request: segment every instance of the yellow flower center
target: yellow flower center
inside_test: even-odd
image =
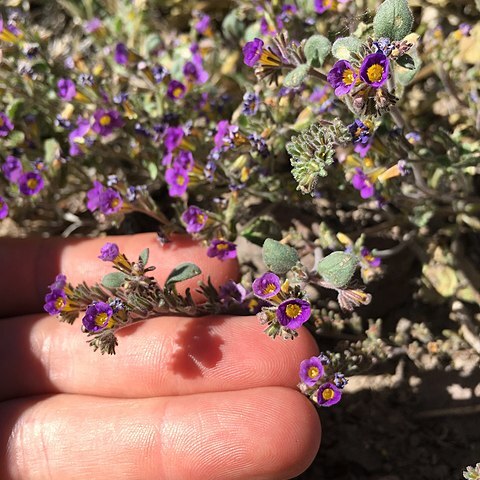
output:
[[[178,87],[173,90],[173,95],[176,99],[177,98],[181,96],[183,92],[182,88]]]
[[[308,369],[308,376],[313,379],[314,378],[318,377],[319,373],[319,371],[318,367],[313,366]]]
[[[38,183],[36,179],[32,178],[28,180],[26,182],[29,189],[33,190],[37,187]]]
[[[0,117],[0,126],[1,128],[4,124],[4,122],[3,118]]]
[[[276,287],[275,285],[270,283],[264,289],[264,294],[268,294],[273,292],[274,290],[275,292]]]
[[[55,307],[57,310],[61,310],[65,305],[65,302],[63,298],[61,297],[59,297],[55,302]]]
[[[367,76],[370,82],[379,82],[382,78],[384,71],[383,67],[378,64],[374,64],[368,68],[367,71]]]
[[[119,199],[117,198],[113,198],[110,203],[110,206],[113,208],[117,207],[119,203]]]
[[[106,126],[110,125],[111,121],[111,117],[108,115],[104,115],[100,118],[99,122],[101,126]]]
[[[332,389],[328,388],[326,388],[326,389],[322,391],[322,398],[327,401],[333,398],[334,396],[334,392]]]
[[[107,313],[103,312],[96,315],[95,320],[96,325],[101,327],[104,326],[105,322],[107,321],[108,317]]]
[[[176,179],[177,183],[179,186],[183,186],[185,182],[185,178],[184,177],[179,175]]]
[[[205,215],[201,214],[197,214],[196,217],[196,222],[200,224],[203,224],[205,221]]]
[[[221,244],[218,244],[216,248],[221,251],[226,250],[228,248],[228,244],[224,243],[219,243]]]
[[[342,82],[346,85],[348,86],[352,84],[354,80],[354,74],[352,70],[350,69],[345,69],[342,75]]]
[[[291,318],[295,318],[299,315],[301,311],[301,307],[299,305],[295,304],[289,304],[286,308],[286,312],[287,316]]]

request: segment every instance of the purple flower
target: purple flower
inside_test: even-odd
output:
[[[321,88],[315,88],[309,98],[309,102],[316,104],[317,105],[313,105],[315,111],[319,113],[323,113],[329,110],[333,105],[333,98],[330,84],[325,86]]]
[[[352,184],[354,188],[360,191],[361,197],[365,199],[371,197],[375,195],[375,188],[373,184],[369,179],[369,178],[360,168],[356,168],[356,173],[352,179]]]
[[[182,127],[168,127],[165,133],[164,139],[163,139],[165,147],[167,152],[171,152],[180,145],[184,136],[184,132]]]
[[[202,230],[205,226],[208,219],[207,214],[203,210],[196,206],[192,205],[182,214],[181,218],[186,226],[186,231],[189,233],[196,233]]]
[[[79,144],[83,144],[85,142],[84,138],[90,129],[90,120],[79,117],[77,121],[77,127],[69,133],[68,138],[70,146],[69,151],[70,156],[77,156],[83,153],[81,149],[80,150]]]
[[[235,133],[238,132],[238,126],[229,124],[228,120],[223,120],[218,123],[217,127],[217,131],[214,137],[214,143],[217,150],[225,150],[233,146],[233,138]]]
[[[383,53],[377,52],[366,56],[360,68],[360,78],[366,83],[375,88],[382,86],[387,80],[389,72],[389,60]]]
[[[37,194],[44,186],[44,182],[42,176],[36,172],[31,171],[22,174],[19,179],[18,183],[20,192],[24,194],[29,196]]]
[[[92,212],[98,209],[100,204],[100,195],[104,192],[105,188],[99,181],[94,181],[94,187],[87,192],[87,209]]]
[[[237,254],[235,244],[226,240],[218,239],[214,239],[211,243],[207,250],[207,257],[215,257],[223,261],[227,259],[231,259],[236,258]]]
[[[176,80],[171,80],[168,86],[167,91],[167,96],[172,99],[175,100],[181,99],[185,96],[186,88],[184,84]]]
[[[311,312],[311,308],[309,302],[302,299],[294,298],[286,300],[279,305],[276,312],[277,319],[281,325],[290,329],[296,329],[298,328],[309,319]]]
[[[337,388],[342,389],[346,386],[348,382],[347,377],[346,379],[343,373],[337,372],[334,376],[334,380],[333,382]]]
[[[118,64],[122,65],[126,65],[128,61],[129,53],[127,48],[124,43],[119,43],[118,42],[115,48],[114,59]]]
[[[276,35],[277,31],[277,30],[274,25],[270,25],[265,17],[262,17],[261,21],[260,22],[260,33],[265,36],[270,35]]]
[[[263,51],[264,42],[260,38],[255,38],[252,42],[247,42],[243,48],[244,62],[247,66],[253,67],[257,63],[261,56]]]
[[[58,274],[56,277],[54,282],[49,286],[51,292],[52,291],[56,289],[64,289],[66,286],[66,275],[62,274]]]
[[[0,137],[6,137],[9,133],[9,132],[13,130],[14,127],[12,123],[5,113],[1,112],[0,113]]]
[[[56,315],[60,313],[64,309],[67,304],[67,298],[65,293],[63,289],[59,288],[51,288],[51,290],[45,297],[44,310],[51,315]]]
[[[2,171],[6,179],[11,182],[16,183],[19,179],[23,172],[21,160],[14,156],[10,155],[7,156],[3,165],[2,166]]]
[[[381,264],[381,259],[372,255],[371,251],[365,247],[364,246],[361,250],[361,255],[366,262],[372,267],[379,267]]]
[[[195,25],[195,28],[197,32],[201,34],[205,34],[209,28],[210,26],[210,16],[206,14],[202,13],[201,13],[199,19]]]
[[[109,215],[117,212],[121,209],[123,204],[123,200],[121,196],[117,191],[112,188],[107,188],[100,194],[99,199],[99,208],[102,213]]]
[[[225,303],[231,303],[232,301],[236,303],[242,303],[245,299],[247,295],[247,291],[246,290],[241,283],[237,283],[233,280],[228,280],[225,284],[220,287],[219,294],[221,300]]]
[[[165,179],[169,187],[169,194],[171,197],[175,197],[183,195],[186,192],[189,180],[187,170],[177,166],[167,169],[165,173]]]
[[[413,131],[412,132],[408,132],[405,136],[408,141],[412,144],[416,144],[420,142],[422,139],[421,135],[417,132]]]
[[[9,210],[8,206],[5,200],[1,195],[0,197],[0,219],[3,219],[8,216]]]
[[[176,157],[173,163],[173,167],[184,169],[188,171],[192,170],[194,166],[194,159],[191,151],[185,150],[181,150]]]
[[[352,137],[352,141],[355,146],[354,149],[363,159],[366,155],[371,146],[373,139],[371,132],[368,126],[361,121],[357,119],[351,124],[347,126]]]
[[[75,83],[70,79],[66,78],[62,78],[57,82],[58,96],[62,99],[68,101],[72,100],[76,94],[76,88]]]
[[[331,406],[337,403],[341,400],[342,393],[340,389],[334,384],[330,382],[328,382],[322,385],[321,385],[315,395],[315,399],[318,405],[325,407]]]
[[[252,287],[254,294],[258,297],[263,299],[267,299],[273,297],[279,293],[281,286],[279,277],[275,273],[267,272],[253,282]]]
[[[315,12],[321,14],[328,10],[332,8],[333,4],[333,0],[314,0],[314,8]]]
[[[107,111],[102,109],[100,109],[94,112],[94,122],[92,128],[95,132],[102,136],[106,136],[110,134],[116,128],[121,128],[124,124],[123,120],[120,115],[119,111],[111,110]]]
[[[113,312],[112,307],[108,304],[104,302],[98,301],[88,307],[82,320],[84,327],[90,332],[96,332],[103,329],[112,327],[114,322],[112,318]]]
[[[117,244],[113,243],[107,242],[101,249],[99,258],[103,261],[112,261],[112,262],[118,257],[119,253],[119,248]]]
[[[330,84],[334,89],[337,96],[343,95],[350,92],[353,88],[357,79],[357,75],[354,70],[352,66],[348,61],[344,60],[340,60],[335,63],[333,67],[327,75],[327,79]]]
[[[198,84],[203,84],[207,81],[209,76],[207,72],[204,70],[201,56],[198,54],[194,54],[193,59],[185,64],[183,68],[183,73],[188,81]]]
[[[315,384],[324,374],[324,367],[321,360],[318,356],[314,356],[309,359],[303,360],[300,365],[300,369],[299,374],[301,381],[310,387],[315,385]]]
[[[259,95],[254,92],[246,92],[243,97],[243,103],[242,112],[244,115],[251,116],[256,114],[258,110],[260,102]]]
[[[93,18],[84,23],[84,28],[85,32],[89,34],[93,33],[102,27],[102,23],[100,19],[96,17],[93,17]]]
[[[154,65],[151,70],[152,70],[152,74],[154,79],[157,84],[162,82],[164,79],[168,74],[168,70],[164,67],[161,65]]]

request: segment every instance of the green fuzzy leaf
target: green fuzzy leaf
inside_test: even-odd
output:
[[[362,43],[358,38],[351,36],[339,38],[335,41],[332,47],[332,55],[336,58],[340,60],[348,60],[352,57],[352,53],[359,53]]]
[[[293,70],[286,75],[284,79],[283,85],[288,88],[294,88],[300,86],[307,76],[310,66],[306,64],[303,64],[298,66]]]
[[[126,278],[125,274],[121,272],[113,272],[108,274],[107,274],[103,277],[102,282],[101,282],[104,287],[109,288],[117,288],[121,287],[124,282]]]
[[[414,18],[406,0],[385,0],[378,9],[378,10],[373,22],[374,33],[376,38],[386,37],[392,40],[400,41],[411,32]]]
[[[264,262],[268,269],[274,273],[283,274],[293,268],[299,261],[299,257],[297,251],[292,247],[283,244],[273,239],[269,238],[263,243],[262,254]]]
[[[179,265],[171,271],[165,283],[165,286],[170,286],[176,283],[184,281],[199,275],[201,274],[201,269],[196,265],[192,263],[186,262]]]
[[[330,254],[318,263],[317,270],[324,280],[330,283],[337,288],[342,288],[347,286],[354,274],[359,262],[358,257],[355,255],[339,251],[337,251]]]
[[[245,30],[245,26],[243,22],[239,19],[239,13],[240,13],[238,9],[234,9],[234,10],[227,14],[222,23],[222,31],[226,38],[233,41],[241,38]]]
[[[321,67],[323,64],[331,49],[331,42],[325,37],[321,35],[314,35],[308,39],[304,47],[304,51],[308,64],[314,67]]]
[[[139,258],[145,267],[145,264],[146,266],[149,258],[149,250],[150,249],[146,248],[140,253]]]

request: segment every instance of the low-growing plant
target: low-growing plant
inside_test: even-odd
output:
[[[239,257],[243,278],[216,289],[210,282],[198,284],[204,301],[194,301],[189,290],[180,295],[175,285],[200,273],[195,263],[178,265],[162,286],[149,274],[148,249],[140,253],[137,262],[127,258],[114,243],[107,243],[99,255],[116,269],[95,285],[73,285],[59,275],[45,297],[45,311],[71,324],[79,317],[89,345],[103,353],[114,353],[118,342],[115,332],[129,324],[172,313],[191,316],[230,312],[256,315],[274,341],[295,338],[303,324],[314,333],[324,353],[301,362],[299,389],[321,407],[339,402],[348,377],[384,360],[403,356],[415,362],[423,353],[444,366],[458,348],[480,353],[477,324],[480,302],[478,260],[480,144],[479,59],[480,25],[464,22],[475,7],[458,8],[448,17],[431,20],[422,8],[424,1],[388,0],[381,2],[355,0],[237,1],[223,7],[206,2],[203,10],[190,10],[194,3],[113,0],[106,2],[58,0],[47,7],[52,15],[39,15],[35,7],[0,8],[0,156],[3,175],[0,180],[0,215],[7,232],[70,236],[156,231],[160,242],[169,242],[174,235],[186,233],[206,245],[206,255],[221,260]],[[424,305],[447,305],[452,324],[440,329],[410,322],[408,329],[383,333],[374,307],[385,300],[391,310],[404,300]],[[252,269],[251,253],[262,247],[263,264]],[[382,298],[382,287],[388,288],[390,298]]]

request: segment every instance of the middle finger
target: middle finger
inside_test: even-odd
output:
[[[229,391],[268,385],[275,386],[294,386],[298,381],[298,366],[302,360],[317,353],[317,347],[309,333],[304,329],[294,341],[273,340],[266,335],[255,317],[204,317],[200,318],[164,317],[149,320],[120,331],[116,356],[102,355],[91,348],[77,326],[61,323],[55,318],[42,315],[30,315],[3,320],[0,324],[0,369],[2,376],[0,399],[11,398],[15,396],[58,392],[132,398],[199,393],[214,391]]]

